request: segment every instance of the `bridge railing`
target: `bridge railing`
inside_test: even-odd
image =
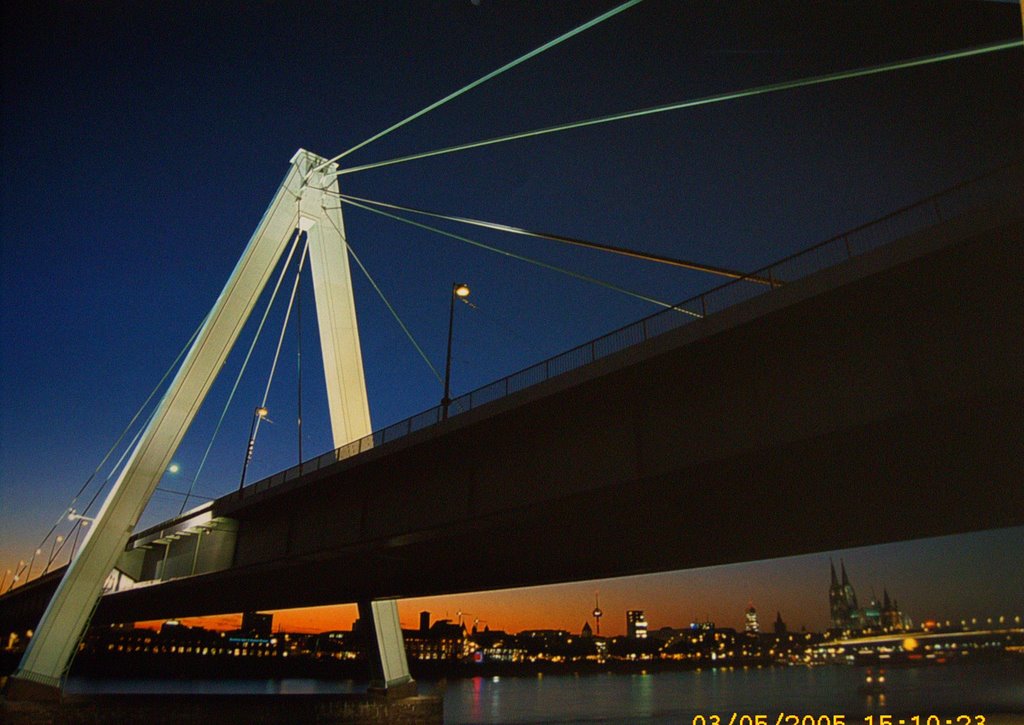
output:
[[[973,209],[1004,199],[1017,198],[1024,201],[1024,166],[1018,161],[954,186],[867,223],[844,232],[748,274],[685,300],[673,308],[656,313],[456,398],[450,404],[449,417],[457,415],[523,390],[703,318],[884,245],[954,218]],[[440,405],[374,432],[367,436],[264,479],[246,488],[247,493],[261,491],[440,423],[444,414]]]

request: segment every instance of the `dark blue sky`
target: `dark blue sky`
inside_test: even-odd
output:
[[[209,309],[299,147],[331,156],[617,3],[446,2],[338,3],[10,3],[4,8],[0,362],[0,572],[30,553]],[[749,270],[1024,153],[1021,54],[1019,50],[606,125],[343,176],[342,190],[361,196],[533,228]],[[343,166],[594,116],[1021,36],[1017,6],[998,2],[786,3],[691,3],[648,0],[352,155]],[[345,214],[349,240],[436,365],[443,363],[450,282],[469,281],[477,309],[458,308],[452,388],[462,393],[654,311],[650,305],[350,208]],[[358,271],[353,271],[373,422],[377,428],[437,404],[442,390]],[[718,283],[714,278],[476,230],[453,230],[675,302]],[[236,486],[252,410],[262,391],[282,311],[278,306],[195,490],[212,497]],[[293,333],[269,403],[274,424],[261,431],[250,481],[293,463],[296,455]],[[222,407],[241,356],[233,355],[179,454],[180,473],[164,480],[166,488],[187,489]],[[305,450],[308,456],[330,447],[316,362],[305,356]],[[145,521],[176,513],[181,498],[158,492]],[[316,340],[312,314],[305,314],[304,340]]]

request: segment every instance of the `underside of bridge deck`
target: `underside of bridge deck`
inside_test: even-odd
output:
[[[210,513],[239,521],[234,563],[229,569],[107,595],[97,611],[95,623],[337,603],[502,588],[691,568],[1024,524],[1024,345],[1019,344],[1024,310],[1024,220],[1019,209],[983,224],[974,219],[921,233],[487,406],[271,489],[221,498]]]
[[[933,231],[839,266],[726,314],[690,326],[575,377],[448,421],[448,425],[250,498],[222,500],[219,513],[240,520],[234,568],[106,597],[97,614],[97,622],[346,602],[368,597],[402,597],[510,587],[681,569],[1024,524],[1024,394],[1021,322],[1024,318],[1024,223],[1018,217],[950,244]]]

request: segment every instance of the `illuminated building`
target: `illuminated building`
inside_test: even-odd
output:
[[[690,629],[680,629],[666,626],[656,630],[648,630],[648,639],[660,642],[664,644],[674,641],[683,636],[689,635]]]
[[[757,634],[759,631],[759,627],[756,610],[751,600],[745,613],[745,623],[744,628],[746,633],[753,634]]]
[[[420,619],[420,628],[416,630],[403,630],[406,651],[409,658],[419,660],[438,660],[457,661],[467,656],[469,648],[465,628],[446,619],[437,621],[426,630],[423,626],[429,622],[429,613],[423,612]]]
[[[520,632],[517,637],[519,645],[530,659],[545,659],[555,661],[564,660],[573,642],[573,635],[565,630],[540,629],[538,630],[525,630]]]
[[[861,625],[861,629],[870,630],[874,630],[881,629],[881,606],[873,594],[867,606],[859,612]]]
[[[644,614],[643,610],[630,610],[626,612],[627,632],[627,637],[634,639],[647,639],[648,624]]]
[[[890,598],[887,589],[884,590],[883,602],[880,604],[873,595],[867,607],[861,608],[858,604],[856,594],[848,578],[844,562],[841,561],[841,581],[837,577],[834,565],[830,560],[831,580],[829,595],[831,629],[847,632],[873,631],[877,630],[892,631],[901,630],[907,628],[907,622],[894,600]]]
[[[907,628],[905,620],[902,614],[899,610],[898,604],[894,598],[891,601],[887,589],[883,589],[883,606],[881,612],[881,623],[882,627],[889,631],[900,630]]]
[[[485,628],[484,632],[477,632],[472,635],[470,643],[470,650],[472,650],[472,661],[478,664],[486,662],[523,662],[526,657],[526,650],[519,646],[517,638],[503,631],[498,630],[494,631]]]
[[[838,580],[833,564],[830,559],[831,581],[829,593],[831,628],[840,630],[857,629],[863,629],[860,623],[859,612],[856,596],[852,586],[849,582],[845,568],[845,564],[841,560],[842,584]]]
[[[314,652],[316,658],[321,659],[355,660],[361,657],[361,645],[357,638],[351,632],[335,631],[326,631],[316,636]]]

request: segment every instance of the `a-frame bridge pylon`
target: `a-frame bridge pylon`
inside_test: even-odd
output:
[[[132,532],[278,262],[296,232],[307,234],[334,444],[338,447],[372,433],[340,203],[323,192],[337,190],[337,166],[301,148],[291,160],[291,167],[149,423],[116,480],[84,542],[72,560],[17,669],[8,681],[7,696],[11,699],[56,699],[75,651],[102,594],[103,583],[121,555]],[[380,658],[376,684],[390,687],[410,681],[395,601],[380,601],[367,608],[373,614]]]

